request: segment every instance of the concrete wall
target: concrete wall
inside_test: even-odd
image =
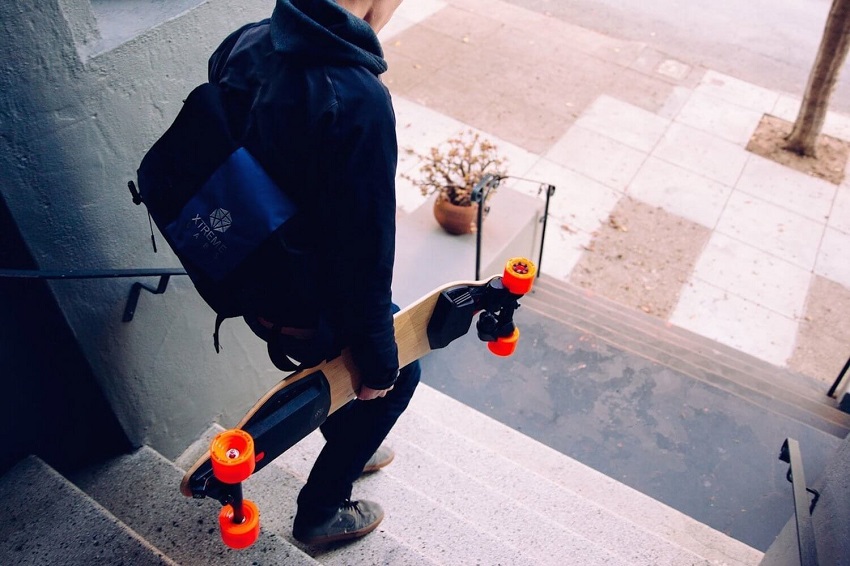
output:
[[[847,437],[831,459],[823,475],[815,481],[807,476],[808,486],[820,491],[820,497],[812,515],[812,519],[817,547],[819,563],[823,565],[841,565],[850,564],[850,485],[850,437]],[[765,554],[760,566],[800,566],[795,519],[792,517]],[[804,469],[806,462],[806,445],[801,445]],[[792,497],[791,484],[787,483],[789,501]]]
[[[183,98],[194,85],[205,80],[207,55],[237,25],[269,16],[273,0],[178,2],[173,5],[152,0],[116,0],[91,3],[87,0],[24,0],[0,3],[0,144],[0,191],[35,263],[42,269],[171,267],[179,265],[160,240],[160,254],[152,254],[146,213],[131,203],[126,187],[146,149],[176,116]],[[142,295],[134,322],[124,323],[120,319],[132,280],[56,281],[49,286],[95,377],[133,444],[149,443],[167,456],[175,456],[212,421],[233,425],[260,394],[281,377],[268,361],[261,343],[239,321],[224,323],[222,337],[224,352],[216,356],[211,343],[214,316],[196,294],[186,278],[176,278],[163,296]],[[151,11],[167,19],[152,28],[150,18]],[[189,10],[175,15],[174,8]]]
[[[0,417],[0,430],[6,432],[0,457],[0,476],[28,454],[35,454],[64,474],[77,467],[127,450],[128,442],[94,378],[92,373],[45,282],[14,278],[0,278],[0,368],[0,383],[4,383],[4,402]],[[0,269],[33,269],[33,263],[3,201],[0,197]]]

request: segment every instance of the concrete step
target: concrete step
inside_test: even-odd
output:
[[[537,286],[527,298],[533,304],[541,303],[571,314],[574,310],[576,318],[598,322],[613,330],[624,331],[634,329],[639,332],[638,336],[651,338],[654,342],[661,338],[704,358],[703,363],[710,368],[715,364],[722,370],[726,367],[750,374],[764,381],[777,383],[801,396],[818,401],[826,401],[825,390],[821,383],[764,361],[733,348],[674,325],[662,319],[645,313],[559,279],[544,275],[539,278]]]
[[[379,501],[388,514],[383,524],[389,532],[406,541],[437,564],[514,564],[543,565],[548,564],[627,565],[605,549],[550,522],[532,520],[534,513],[524,506],[516,506],[492,487],[476,481],[447,462],[423,451],[405,440],[407,433],[393,433],[389,441],[398,454],[390,467],[357,481],[353,497]],[[279,464],[294,470],[299,475],[307,474],[323,443],[320,435],[314,434],[281,458]]]
[[[379,501],[385,509],[386,517],[377,531],[354,544],[336,548],[328,547],[303,548],[323,565],[379,564],[550,564],[551,560],[544,560],[525,548],[518,548],[483,530],[478,523],[479,514],[462,513],[449,509],[437,498],[433,489],[425,491],[409,484],[404,477],[382,472],[361,478],[355,486],[354,497]],[[277,515],[290,515],[290,523],[277,525],[288,538],[298,489],[303,484],[324,442],[318,430],[284,454],[245,484],[246,496],[263,502],[262,507],[273,506],[287,509]],[[273,489],[277,482],[274,478],[282,475],[297,479],[297,486],[291,490]],[[413,456],[397,460],[405,467],[412,466],[414,472],[426,466]],[[189,449],[194,455],[179,458],[180,462],[193,462],[204,449],[194,446]],[[207,432],[197,445],[203,446],[218,431],[218,426]],[[592,554],[584,564],[621,564],[610,560],[594,561]],[[463,483],[461,479],[450,483]],[[392,467],[399,469],[395,462]]]
[[[673,565],[706,564],[754,565],[761,559],[761,553],[579,463],[422,384],[408,410],[402,417],[388,440],[396,448],[397,458],[389,467],[355,485],[355,496],[376,499],[388,509],[386,528],[408,541],[417,536],[423,553],[432,552],[435,561],[445,562],[445,555],[464,562],[491,563],[504,553],[481,555],[497,543],[525,551],[522,556],[501,563]],[[305,478],[324,441],[316,432],[276,461]],[[442,524],[455,518],[466,519],[478,532],[446,531]],[[436,522],[430,517],[436,508],[442,519]],[[399,491],[395,484],[407,487]],[[413,499],[410,491],[421,499]]]
[[[0,479],[0,513],[4,519],[0,523],[0,564],[9,565],[71,565],[88,566],[92,564],[175,565],[173,561],[37,457],[31,456],[21,461]]]
[[[537,281],[534,289],[523,301],[523,305],[557,321],[605,340],[624,350],[632,352],[741,397],[754,404],[841,438],[850,433],[850,415],[837,409],[835,402],[826,396],[826,386],[812,379],[775,366],[734,349],[669,324],[665,321],[619,304],[554,278],[543,276]]]
[[[440,458],[428,454],[405,440],[406,433],[392,433],[390,443],[397,449],[397,457],[390,467],[361,479],[355,485],[353,497],[379,501],[387,513],[382,528],[413,547],[434,564],[470,564],[561,565],[567,563],[579,563],[585,565],[628,565],[601,547],[548,522],[528,521],[533,514],[528,508],[516,506],[490,487],[475,481]],[[315,432],[275,462],[305,479],[323,443],[321,435]]]
[[[418,454],[434,468],[440,469],[436,461],[447,463],[448,472],[465,478],[463,482],[453,482],[443,495],[461,505],[469,505],[468,498],[476,493],[467,486],[486,486],[493,493],[487,498],[489,503],[510,511],[509,520],[505,520],[504,513],[496,511],[492,518],[494,530],[505,529],[516,532],[516,537],[527,537],[529,544],[571,563],[580,563],[586,551],[581,546],[598,545],[627,564],[638,566],[680,566],[709,564],[706,560],[675,543],[656,536],[619,515],[616,510],[606,509],[574,491],[549,479],[485,446],[476,440],[444,425],[441,421],[447,405],[439,403],[441,408],[433,411],[413,410],[400,424],[399,433],[406,449]],[[524,459],[534,461],[535,446],[531,443]],[[431,481],[428,474],[419,477],[421,483]],[[530,534],[523,532],[522,525],[527,525],[525,531],[534,530]],[[592,481],[596,479],[585,474],[585,479]],[[516,438],[523,443],[527,440]]]
[[[238,551],[227,548],[220,540],[218,522],[219,504],[213,500],[195,500],[186,498],[179,493],[179,485],[183,472],[152,449],[144,447],[136,452],[74,474],[71,478],[74,483],[116,516],[176,562],[186,565],[231,564],[283,564],[300,566],[315,565],[316,561],[305,554],[277,531],[276,526],[285,523],[288,517],[278,517],[273,509],[261,508],[262,527],[259,540],[250,548]],[[294,485],[282,484],[282,492],[290,492],[295,489]]]
[[[275,462],[279,465],[268,465],[259,473],[247,480],[244,485],[244,495],[259,505],[261,516],[261,530],[273,532],[297,547],[317,561],[326,566],[342,566],[354,564],[432,564],[430,560],[386,528],[387,522],[382,523],[377,530],[355,544],[330,547],[308,547],[294,540],[291,534],[292,523],[296,510],[296,497],[307,476],[302,478],[280,463],[281,458],[291,457],[288,451]],[[198,457],[208,451],[209,443],[216,434],[224,429],[215,423],[202,434],[198,440],[176,459],[175,464],[187,469],[197,461]],[[216,505],[208,501],[209,511],[217,513]]]
[[[623,558],[629,564],[701,564],[754,565],[760,561],[762,553],[673,509],[466,406],[432,388],[421,384],[407,413],[396,428],[398,436],[427,450],[440,454],[458,468],[544,514]]]

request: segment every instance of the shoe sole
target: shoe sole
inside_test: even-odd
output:
[[[387,459],[372,465],[364,467],[362,474],[373,473],[389,465],[393,461],[395,457],[394,452]]]
[[[320,536],[307,539],[302,539],[295,536],[296,540],[306,545],[318,545],[354,539],[362,537],[370,533],[376,529],[383,520],[383,515],[380,519],[369,525],[358,530],[329,536]]]

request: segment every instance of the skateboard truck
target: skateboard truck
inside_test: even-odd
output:
[[[331,394],[327,380],[322,371],[316,371],[291,386],[280,390],[267,399],[262,410],[256,412],[245,426],[248,430],[232,429],[217,435],[210,445],[208,464],[196,470],[187,486],[194,498],[211,497],[223,505],[219,515],[219,524],[223,542],[231,548],[240,549],[252,545],[259,535],[259,510],[253,502],[243,498],[242,482],[317,428],[328,416]],[[265,448],[255,453],[255,445],[275,448]]]
[[[475,286],[460,284],[443,291],[438,298],[431,318],[428,325],[427,334],[431,349],[443,348],[457,338],[467,333],[476,313],[481,313],[476,326],[479,339],[488,343],[488,348],[496,355],[507,356],[513,353],[520,333],[513,321],[513,314],[519,306],[518,299],[531,289],[536,270],[533,263],[523,258],[512,258],[506,263],[504,275],[491,278],[485,286]]]
[[[219,515],[219,523],[223,540],[227,546],[237,549],[246,548],[255,542],[259,535],[259,512],[257,506],[251,501],[243,498],[241,482],[247,479],[255,470],[256,462],[254,448],[254,441],[250,434],[240,429],[233,429],[218,434],[211,443],[210,456],[213,473],[218,480],[227,486],[224,499],[227,503],[223,506]]]

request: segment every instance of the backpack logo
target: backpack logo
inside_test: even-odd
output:
[[[222,233],[229,229],[232,224],[232,218],[229,212],[225,209],[218,208],[209,215],[210,224],[207,224],[199,214],[195,214],[188,223],[187,227],[194,233],[191,238],[202,243],[201,248],[205,250],[211,248],[214,250],[215,254],[212,258],[217,260],[221,254],[227,250],[224,240],[219,238],[215,233]]]
[[[230,211],[220,208],[218,208],[210,214],[210,225],[212,229],[218,232],[223,233],[231,226],[232,222]]]

